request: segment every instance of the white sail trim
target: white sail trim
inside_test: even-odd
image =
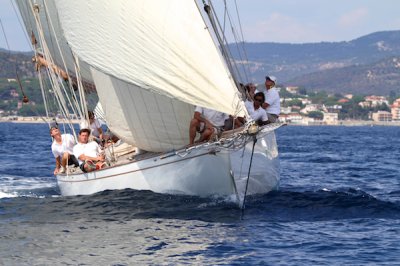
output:
[[[92,69],[93,78],[97,86],[97,90],[105,116],[107,124],[111,131],[126,142],[142,149],[150,151],[159,152],[167,151],[180,148],[189,143],[189,126],[194,110],[193,106],[167,97],[162,95],[151,93],[136,86],[120,80],[96,70]]]
[[[245,115],[245,109],[231,76],[205,25],[195,1],[167,0],[152,1],[144,0],[73,0],[67,1],[55,0],[60,20],[67,40],[72,49],[81,59],[102,72],[151,92],[169,97],[184,102],[217,110],[234,115]]]

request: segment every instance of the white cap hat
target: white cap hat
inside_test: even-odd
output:
[[[266,76],[266,80],[269,80],[274,82],[275,84],[277,80],[275,76]]]
[[[80,125],[79,123],[80,129],[89,128],[89,125],[87,121],[85,120],[81,120]]]

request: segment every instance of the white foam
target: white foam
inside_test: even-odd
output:
[[[56,186],[55,181],[54,183],[48,180],[44,180],[40,177],[25,177],[9,175],[0,175],[1,188],[0,193],[0,198],[29,197],[39,197],[42,195],[37,195],[34,190],[50,188]]]
[[[8,193],[0,191],[0,199],[3,198],[12,198],[17,197],[19,196],[15,193]]]

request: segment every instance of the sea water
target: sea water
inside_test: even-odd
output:
[[[280,152],[281,170],[281,182],[279,191],[247,198],[244,214],[230,199],[166,195],[145,191],[124,190],[120,191],[107,191],[88,196],[61,197],[53,174],[54,162],[50,149],[51,141],[46,124],[28,124],[0,123],[0,265],[173,265],[186,264],[209,265],[369,265],[400,265],[400,127],[335,127],[315,126],[311,127],[289,126],[278,129],[276,133]]]

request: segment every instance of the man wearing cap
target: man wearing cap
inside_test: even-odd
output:
[[[73,152],[79,162],[80,168],[83,172],[90,172],[105,167],[105,155],[101,153],[99,145],[94,141],[89,142],[89,138],[91,130],[87,128],[80,129],[78,140],[78,144],[74,145]]]
[[[278,92],[275,87],[276,83],[276,77],[272,76],[266,76],[265,87],[266,87],[265,98],[265,103],[261,106],[265,109],[268,116],[268,121],[272,123],[276,122],[279,116],[280,112],[280,97]]]
[[[57,126],[52,126],[50,129],[50,134],[53,139],[52,147],[51,145],[52,152],[56,160],[56,167],[54,171],[54,175],[65,173],[67,164],[72,165],[78,166],[79,164],[77,160],[73,154],[73,148],[75,144],[75,138],[70,134],[61,134]]]

